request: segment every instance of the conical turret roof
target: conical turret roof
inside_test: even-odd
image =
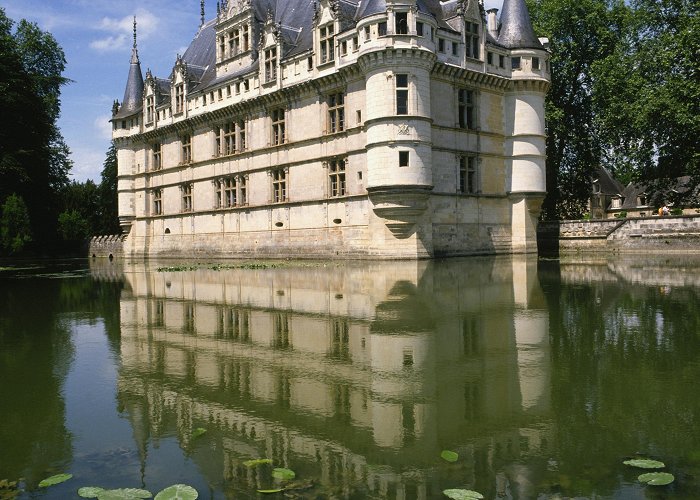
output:
[[[497,42],[503,46],[510,49],[519,48],[529,48],[542,49],[543,47],[538,38],[534,32],[525,0],[504,0],[501,18],[501,25]]]
[[[144,86],[144,82],[141,70],[136,41],[136,22],[134,18],[134,40],[131,57],[129,73],[125,90],[123,101],[118,113],[114,118],[121,118],[135,114],[142,109],[142,101]]]

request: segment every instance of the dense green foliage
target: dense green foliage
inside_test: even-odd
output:
[[[552,82],[546,105],[547,131],[547,183],[549,192],[543,208],[544,218],[578,218],[585,212],[593,170],[600,165],[607,166],[622,182],[658,180],[654,185],[660,190],[677,177],[684,175],[699,177],[700,111],[700,20],[698,3],[691,0],[635,0],[626,3],[621,0],[531,0],[529,4],[536,33],[550,39]]]
[[[70,182],[68,177],[72,164],[69,158],[70,153],[57,126],[60,110],[60,88],[69,81],[62,76],[66,63],[62,49],[51,34],[40,30],[37,25],[23,20],[15,25],[0,7],[0,108],[8,119],[0,120],[0,215],[3,222],[3,231],[0,237],[0,255],[18,255],[29,252],[40,254],[57,251],[71,253],[80,252],[86,239],[91,235],[119,233],[116,205],[116,152],[113,147],[108,151],[99,187],[89,180],[83,183]]]

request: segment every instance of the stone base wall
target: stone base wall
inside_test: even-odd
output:
[[[700,215],[686,215],[684,216],[652,217],[625,219],[581,221],[551,221],[541,222],[538,229],[538,242],[541,253],[550,253],[580,251],[592,251],[661,252],[676,253],[697,252],[700,248]]]
[[[124,243],[127,235],[104,235],[91,238],[89,245],[88,255],[92,258],[108,258],[112,259],[117,258],[122,258],[124,255]]]

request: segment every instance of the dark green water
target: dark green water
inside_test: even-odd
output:
[[[287,263],[271,269],[207,269],[159,272],[156,265],[78,262],[0,271],[0,480],[20,480],[19,498],[76,498],[79,486],[144,487],[155,493],[173,483],[194,485],[202,498],[257,498],[256,489],[276,487],[269,466],[245,467],[247,459],[266,458],[297,473],[297,489],[286,492],[293,498],[443,498],[444,488],[473,488],[491,499],[617,498],[700,499],[700,260],[597,257],[559,262],[520,258],[481,258],[440,262],[360,263]],[[636,455],[662,460],[677,479],[669,487],[642,486],[636,479],[643,471],[621,464]],[[75,475],[70,481],[48,488],[37,488],[39,480],[63,471]],[[450,464],[439,457],[443,449],[458,452],[459,460]],[[197,427],[208,431],[193,439]]]

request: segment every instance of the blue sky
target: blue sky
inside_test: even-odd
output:
[[[100,174],[110,140],[110,126],[111,106],[115,99],[122,101],[131,53],[133,15],[138,19],[138,48],[143,74],[149,67],[155,76],[168,77],[178,53],[183,53],[196,32],[200,22],[200,0],[0,0],[0,5],[14,22],[24,19],[37,23],[41,29],[51,32],[66,53],[67,65],[64,76],[73,81],[62,90],[62,110],[59,125],[70,150],[74,165],[70,176],[79,182],[89,179],[99,182]],[[206,19],[215,16],[216,0],[205,0]],[[501,7],[502,0],[485,0],[486,8]]]

